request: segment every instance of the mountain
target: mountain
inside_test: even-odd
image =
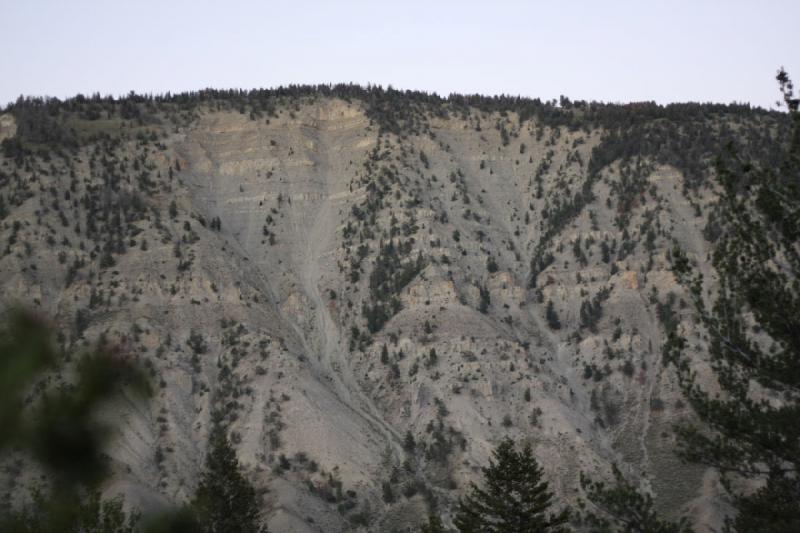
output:
[[[106,337],[150,371],[157,390],[150,402],[118,402],[107,414],[121,425],[109,452],[115,480],[106,488],[144,509],[190,499],[201,471],[212,414],[218,411],[250,479],[261,492],[272,531],[389,531],[415,527],[433,504],[447,514],[503,436],[530,440],[558,498],[575,501],[581,472],[607,476],[613,463],[654,493],[658,508],[668,516],[688,515],[700,529],[718,524],[725,507],[714,471],[677,459],[672,425],[691,418],[672,369],[661,360],[667,328],[679,327],[690,340],[700,340],[684,290],[671,273],[670,250],[680,246],[714,282],[709,254],[721,228],[715,223],[718,193],[711,162],[729,142],[764,165],[772,162],[789,122],[784,115],[743,105],[551,102],[512,97],[450,96],[347,85],[248,91],[216,91],[119,98],[21,99],[0,113],[0,281],[3,309],[20,303],[53,320],[64,351]],[[9,502],[30,479],[20,457],[5,471],[4,498]],[[697,349],[697,373],[708,375],[708,363]],[[53,385],[70,379],[61,374],[50,377]]]

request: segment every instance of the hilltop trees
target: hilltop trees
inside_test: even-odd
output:
[[[717,221],[722,229],[712,259],[718,278],[710,296],[703,275],[692,268],[689,258],[680,250],[673,251],[674,274],[689,288],[698,320],[709,339],[706,345],[709,363],[720,393],[713,392],[696,377],[691,354],[687,353],[688,339],[676,327],[671,330],[665,352],[676,365],[685,395],[704,426],[686,425],[678,428],[683,458],[716,468],[734,497],[739,514],[727,523],[728,530],[744,532],[800,531],[800,350],[800,115],[790,79],[782,69],[777,77],[793,125],[780,163],[758,168],[732,150],[717,162],[717,176],[723,192],[717,210]],[[743,478],[760,482],[756,491],[735,491],[731,482]]]
[[[484,479],[483,489],[472,483],[471,492],[460,501],[454,522],[459,531],[463,533],[479,532],[484,533],[523,533],[556,532],[567,531],[563,526],[568,520],[568,511],[553,512],[553,495],[549,490],[542,471],[533,455],[530,444],[524,445],[521,451],[517,451],[512,440],[506,437],[497,447],[493,453],[494,458],[488,467],[483,469]]]

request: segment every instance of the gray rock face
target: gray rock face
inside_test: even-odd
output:
[[[467,116],[430,117],[431,135],[380,135],[358,102],[319,98],[279,106],[277,116],[266,119],[209,107],[183,125],[136,126],[131,122],[107,126],[126,135],[120,143],[88,142],[73,156],[22,168],[1,157],[2,193],[9,207],[0,234],[5,249],[0,265],[4,306],[21,300],[53,318],[66,333],[63,344],[80,344],[105,333],[146,364],[159,387],[150,404],[121,403],[109,414],[123,424],[110,452],[116,474],[109,492],[124,492],[135,504],[156,506],[190,497],[202,464],[212,410],[221,411],[246,472],[263,492],[271,531],[399,530],[417,524],[433,496],[445,512],[488,460],[492,446],[504,435],[531,440],[555,490],[568,501],[576,499],[580,471],[604,476],[614,461],[654,492],[662,511],[691,514],[703,525],[718,521],[715,479],[701,468],[681,464],[674,455],[673,424],[689,416],[672,373],[661,361],[665,314],[674,313],[690,336],[694,334],[689,311],[679,305],[683,294],[669,270],[668,250],[677,243],[707,269],[710,246],[703,234],[713,188],[687,193],[679,170],[651,163],[628,208],[621,207],[628,164],[610,164],[593,185],[593,199],[563,225],[555,223],[559,208],[584,187],[588,162],[604,131],[543,127],[515,116],[471,111]],[[537,273],[531,266],[543,241],[550,258]],[[158,133],[156,142],[135,136],[148,128]],[[15,132],[0,116],[0,139]],[[561,328],[547,323],[550,301]]]

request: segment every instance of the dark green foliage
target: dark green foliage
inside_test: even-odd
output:
[[[17,166],[22,166],[25,156],[30,155],[30,151],[26,149],[24,145],[20,140],[18,136],[12,138],[4,139],[0,145],[2,149],[3,156],[10,160],[14,160]]]
[[[800,492],[800,481],[787,475],[769,475],[764,486],[752,494],[736,498],[736,505],[738,512],[736,518],[728,523],[727,531],[769,533],[790,533],[798,531],[800,520],[798,516],[798,503],[797,496]]]
[[[489,256],[487,260],[487,271],[491,274],[496,273],[498,270],[498,265],[496,261],[493,256]]]
[[[438,356],[435,349],[431,347],[428,357],[426,361],[426,367],[429,368],[435,367],[438,363]]]
[[[546,318],[548,326],[553,330],[559,330],[561,327],[561,323],[552,301],[548,301],[546,308]]]
[[[637,156],[630,162],[620,165],[619,180],[612,182],[612,190],[617,199],[615,223],[620,230],[627,228],[633,208],[641,204],[641,198],[648,184],[648,177],[653,171],[652,165],[645,164],[641,157]]]
[[[200,355],[204,354],[208,351],[208,347],[202,335],[198,332],[192,329],[186,343],[191,349],[194,355]]]
[[[137,514],[125,514],[122,498],[102,499],[99,491],[94,491],[82,499],[77,494],[61,496],[57,503],[40,492],[34,492],[31,503],[20,510],[11,512],[8,516],[0,517],[0,530],[10,533],[48,533],[52,532],[75,533],[134,533],[142,530],[138,527],[139,518]]]
[[[482,285],[478,287],[479,289],[479,294],[480,298],[478,310],[485,315],[488,311],[489,307],[491,303],[491,296],[489,290],[484,286]]]
[[[100,267],[103,269],[107,269],[113,267],[116,263],[114,258],[110,251],[111,250],[106,250],[102,255],[100,261]]]
[[[372,334],[378,332],[389,319],[401,309],[401,304],[398,296],[401,290],[417,276],[425,266],[425,261],[420,253],[416,260],[411,259],[403,260],[403,255],[407,254],[410,243],[389,241],[385,246],[381,243],[379,252],[369,279],[369,284],[371,304],[364,304],[362,312],[367,322],[367,327]]]
[[[362,87],[352,84],[331,85],[295,85],[267,90],[209,90],[163,95],[138,95],[133,93],[121,98],[79,95],[64,101],[56,99],[22,98],[4,110],[13,113],[18,123],[18,136],[24,144],[70,149],[82,141],[69,126],[70,120],[94,120],[102,116],[134,121],[138,124],[157,124],[164,113],[179,122],[191,121],[200,106],[249,111],[251,118],[274,116],[277,102],[305,98],[338,97],[347,101],[360,100],[370,121],[377,124],[381,134],[409,135],[430,133],[428,118],[432,115],[440,117],[456,114],[466,117],[475,109],[483,113],[518,113],[520,124],[533,119],[539,127],[578,129],[601,128],[607,132],[599,146],[594,149],[588,166],[590,175],[595,175],[613,161],[634,156],[651,156],[659,162],[680,168],[691,180],[701,180],[709,154],[734,135],[731,127],[715,130],[713,122],[721,116],[736,121],[743,117],[766,118],[782,128],[781,114],[752,109],[747,105],[728,105],[691,103],[662,106],[650,102],[625,105],[580,101],[571,102],[569,107],[558,107],[555,103],[528,98],[453,94],[446,98],[419,91],[400,91],[379,86]],[[774,155],[771,131],[747,131],[748,139],[741,144],[750,152]],[[509,134],[503,123],[497,123],[504,144],[509,142]],[[580,204],[590,199],[584,195]]]
[[[588,526],[592,532],[599,533],[692,533],[687,520],[672,522],[660,519],[654,509],[654,503],[650,494],[641,492],[624,478],[618,468],[613,466],[614,480],[613,484],[591,480],[582,473],[581,478],[581,485],[589,502],[581,502],[582,513],[581,514],[582,522]]]
[[[74,131],[69,130],[59,116],[60,112],[54,100],[38,98],[24,98],[20,97],[12,107],[12,112],[17,124],[17,137],[25,144],[37,147],[43,146],[55,148],[75,148],[79,144]]]
[[[419,154],[420,160],[423,164],[426,169],[430,168],[430,164],[427,156],[424,151],[420,150]]]
[[[384,481],[382,484],[382,498],[385,503],[390,504],[395,501],[395,496],[394,491],[392,487],[392,483],[388,481]]]
[[[603,289],[596,294],[592,299],[583,301],[580,310],[580,323],[582,328],[588,329],[593,333],[597,333],[597,325],[602,317],[602,302],[606,300],[611,292],[607,289]]]
[[[510,139],[509,134],[505,127],[504,123],[499,123],[497,127],[500,133],[502,145],[506,147],[509,143]]]
[[[383,326],[394,314],[400,310],[400,303],[398,299],[393,298],[390,304],[378,303],[371,305],[365,304],[362,312],[367,322],[367,327],[372,334],[379,331]]]
[[[588,261],[588,260],[582,249],[581,244],[581,239],[579,235],[573,243],[573,253],[576,259],[581,266],[586,266]]]
[[[656,306],[656,314],[665,331],[668,335],[676,333],[679,323],[679,318],[673,309],[676,297],[674,293],[670,292],[667,296],[666,302],[659,302]]]
[[[633,376],[635,372],[635,368],[631,360],[626,360],[621,368],[622,372],[628,377],[633,377]]]
[[[389,363],[389,355],[388,348],[385,344],[382,346],[380,358],[381,362],[381,363],[385,365]]]
[[[531,261],[531,274],[529,283],[529,287],[532,288],[536,286],[536,282],[539,274],[545,270],[550,265],[554,262],[554,256],[550,253],[546,251],[546,240],[542,240],[537,246]]]
[[[416,442],[413,435],[410,430],[407,431],[404,439],[404,443],[403,447],[407,452],[411,453],[415,450],[416,446]]]
[[[202,533],[267,533],[259,524],[261,519],[261,506],[255,490],[241,472],[239,463],[223,428],[216,423],[209,438],[209,447],[206,457],[205,468],[191,505],[201,526]]]
[[[149,518],[144,528],[138,528],[138,514],[125,514],[122,499],[101,499],[100,486],[109,473],[104,447],[112,429],[98,420],[98,414],[110,400],[127,391],[129,398],[148,394],[149,388],[142,372],[103,343],[84,353],[69,354],[68,359],[76,361],[71,386],[54,389],[37,387],[37,393],[28,397],[33,383],[43,383],[50,372],[63,372],[60,362],[63,356],[55,350],[52,331],[40,320],[27,313],[14,312],[0,330],[0,459],[11,448],[36,461],[44,470],[43,487],[33,490],[29,503],[19,509],[0,509],[0,531],[11,533],[115,533],[172,531],[183,532],[194,531],[190,518],[174,515]]]
[[[717,468],[726,483],[741,476],[766,482],[753,493],[733,491],[739,514],[727,524],[733,531],[800,531],[800,423],[800,312],[800,126],[800,116],[788,77],[782,70],[778,76],[793,126],[792,134],[778,145],[784,152],[779,163],[759,168],[732,149],[717,160],[717,174],[723,192],[715,213],[721,230],[711,261],[718,275],[718,290],[710,297],[704,297],[703,275],[693,269],[687,256],[677,248],[673,253],[673,272],[690,291],[697,320],[709,337],[707,347],[711,368],[723,394],[710,393],[692,373],[692,354],[686,352],[687,341],[674,327],[669,335],[664,354],[676,365],[685,396],[705,427],[685,425],[678,428],[681,455],[688,460]]]
[[[600,245],[601,253],[601,260],[605,263],[610,263],[611,258],[610,253],[610,249],[606,241],[602,241]]]
[[[39,396],[34,405],[35,414],[23,409],[23,399],[29,387],[43,373],[56,368],[60,358],[52,344],[52,334],[42,322],[28,314],[16,313],[0,332],[0,428],[0,451],[9,446],[20,446],[29,451],[45,467],[56,473],[60,480],[69,485],[78,484],[92,485],[103,478],[106,468],[101,453],[102,443],[109,430],[95,419],[94,414],[107,401],[118,394],[122,388],[128,385],[140,393],[148,390],[143,375],[119,357],[112,357],[107,347],[99,347],[97,351],[76,355],[77,363],[74,387],[45,392]]]
[[[530,444],[526,444],[521,451],[517,451],[513,441],[506,437],[496,448],[489,466],[483,469],[484,478],[483,489],[472,483],[470,493],[459,502],[458,509],[454,522],[460,532],[502,533],[516,533],[555,532],[568,531],[564,526],[568,519],[568,511],[553,512],[553,494],[549,491],[547,482],[542,479],[543,472],[534,458]]]
[[[423,524],[421,528],[421,533],[444,533],[446,531],[442,522],[438,515],[431,513],[429,515],[427,523]]]
[[[640,162],[646,159],[675,167],[684,174],[687,187],[696,188],[705,183],[712,157],[728,142],[735,143],[739,149],[764,163],[777,162],[779,153],[775,139],[787,130],[788,122],[779,114],[771,113],[760,116],[774,127],[760,129],[750,128],[738,137],[726,123],[719,124],[723,117],[734,122],[753,112],[748,106],[703,105],[694,103],[674,104],[663,107],[651,102],[616,106],[582,102],[546,116],[550,126],[563,125],[573,130],[583,127],[602,127],[606,132],[602,140],[593,150],[581,189],[568,198],[557,198],[548,209],[548,223],[535,249],[531,264],[529,286],[535,288],[538,275],[550,264],[548,248],[552,239],[594,199],[593,187],[603,170],[616,161],[627,163],[636,160],[633,169],[624,179],[625,183],[615,187],[620,194],[619,216],[616,221],[619,227],[627,225],[629,214],[643,190],[645,182],[642,178],[647,168]],[[578,111],[588,113],[579,119],[572,114]],[[542,121],[542,111],[537,111],[537,118]]]
[[[689,103],[661,106],[651,102],[623,105],[581,101],[571,102],[569,107],[559,107],[555,103],[521,97],[450,94],[447,98],[419,91],[400,91],[379,86],[362,87],[352,84],[331,85],[295,85],[266,90],[215,89],[164,95],[140,95],[132,93],[121,98],[79,95],[63,101],[56,99],[22,98],[4,110],[13,113],[18,123],[18,136],[26,144],[71,148],[81,141],[68,124],[68,119],[94,120],[102,116],[119,118],[142,124],[158,124],[159,116],[165,114],[177,121],[191,120],[200,106],[248,111],[252,119],[274,116],[277,102],[305,98],[338,97],[347,101],[358,100],[363,104],[367,115],[377,125],[381,134],[409,135],[429,133],[428,116],[448,117],[451,113],[467,117],[474,108],[483,113],[518,113],[520,124],[533,119],[539,127],[578,129],[602,128],[607,132],[599,146],[594,149],[588,166],[590,175],[594,175],[613,161],[634,156],[651,156],[660,163],[672,165],[680,169],[692,180],[702,179],[707,156],[733,136],[731,128],[714,129],[714,120],[723,116],[735,121],[743,117],[758,117],[773,121],[779,128],[783,126],[780,114],[751,109],[749,105],[730,105]],[[748,140],[741,145],[751,152],[774,156],[771,131],[747,132]],[[497,124],[504,144],[509,142],[509,133],[502,122]]]
[[[442,465],[446,465],[457,443],[457,439],[458,435],[452,431],[447,432],[444,423],[442,419],[447,416],[448,412],[443,402],[437,398],[438,412],[439,419],[437,424],[430,423],[427,429],[431,432],[431,438],[425,451],[425,455],[427,459],[437,462]]]

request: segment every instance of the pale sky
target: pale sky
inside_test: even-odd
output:
[[[160,93],[206,88],[257,88],[299,83],[358,82],[447,93],[511,94],[551,99],[563,94],[571,98],[617,102],[652,100],[662,103],[681,101],[746,102],[772,108],[779,95],[773,75],[783,65],[800,83],[800,0],[588,1],[378,1],[294,1],[0,0],[0,106],[24,95],[68,97],[79,93],[124,94],[130,91]]]

